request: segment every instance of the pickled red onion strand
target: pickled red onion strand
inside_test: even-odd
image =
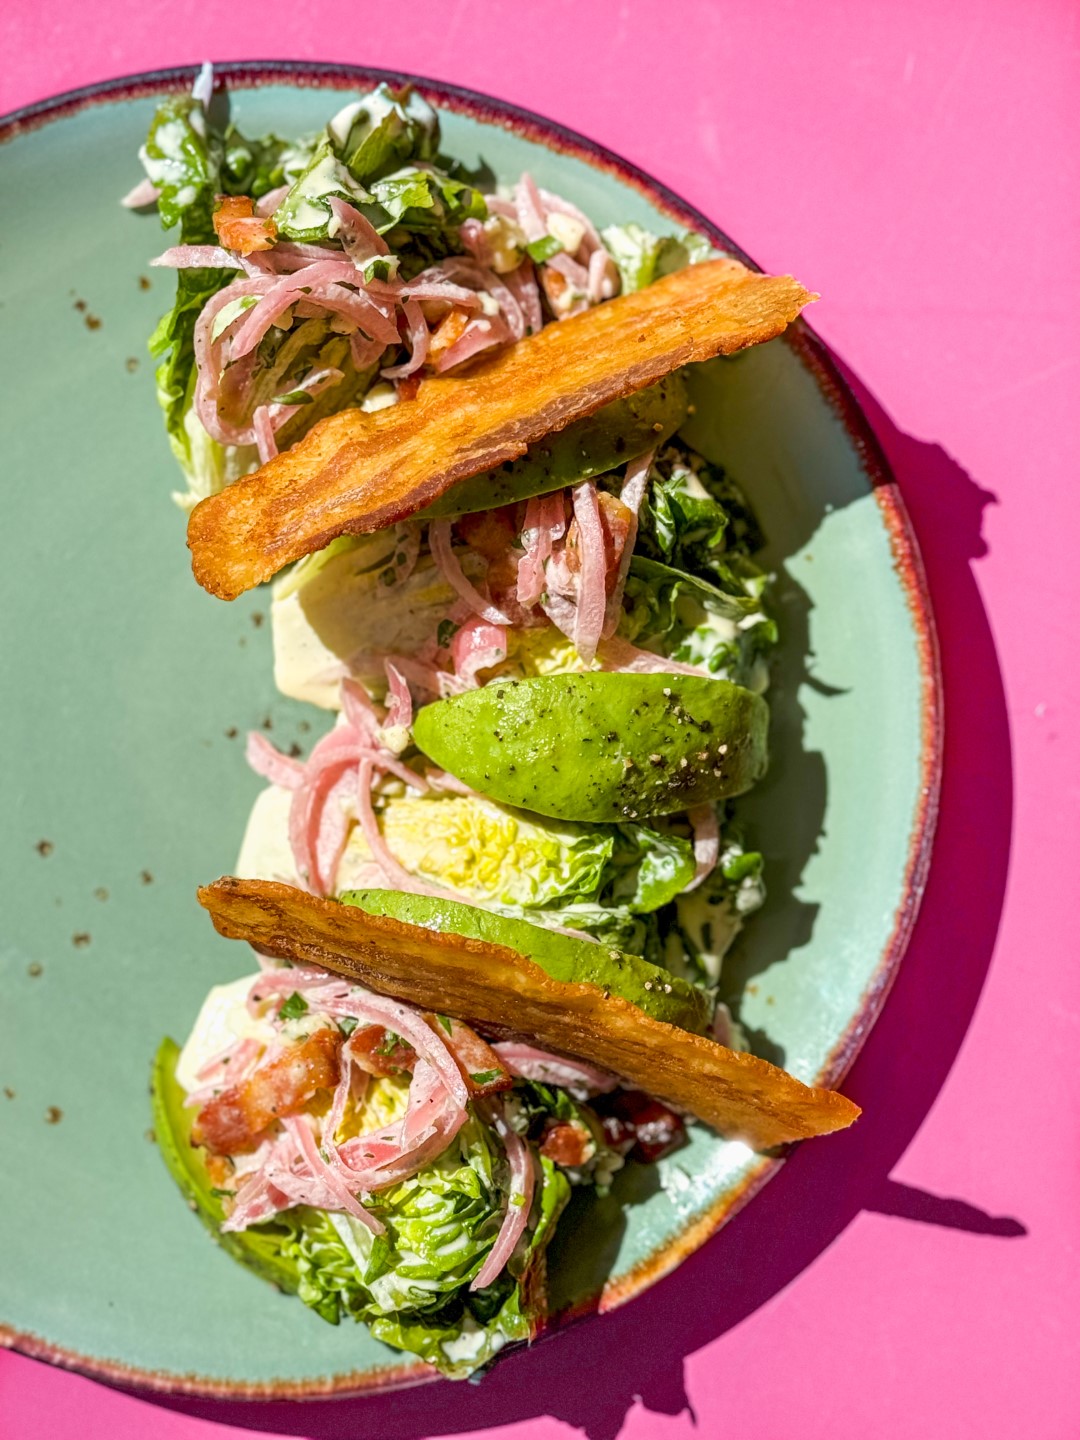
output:
[[[583,481],[572,489],[574,515],[578,525],[581,565],[577,578],[578,585],[577,610],[573,637],[575,646],[587,666],[592,662],[604,628],[606,609],[606,554],[596,486],[593,481]]]
[[[292,791],[302,783],[306,768],[300,760],[284,754],[271,744],[261,732],[251,730],[246,739],[245,759],[252,770],[273,784]]]
[[[531,1152],[526,1144],[507,1121],[505,1111],[500,1107],[492,1109],[493,1124],[503,1143],[510,1172],[507,1205],[500,1230],[486,1261],[470,1284],[470,1291],[477,1291],[492,1283],[502,1271],[512,1255],[520,1238],[526,1229],[535,1185],[535,1174]]]
[[[582,1061],[568,1059],[527,1044],[510,1041],[494,1042],[493,1047],[513,1074],[522,1078],[566,1088],[572,1085],[587,1089],[594,1094],[608,1093],[619,1085],[618,1077]]]
[[[717,814],[714,804],[705,804],[688,810],[688,816],[694,835],[693,846],[696,865],[694,877],[682,893],[688,893],[699,887],[716,866],[719,858],[719,827]]]
[[[359,734],[368,736],[374,741],[380,727],[385,724],[385,714],[382,707],[376,704],[362,685],[349,677],[342,681],[340,691],[341,707],[349,726]]]
[[[376,256],[384,256],[390,253],[388,244],[362,213],[353,206],[336,195],[330,195],[327,201],[337,222],[337,232],[333,238],[339,238],[345,251],[357,265]]]
[[[207,245],[180,245],[171,247],[152,259],[147,263],[153,268],[189,269],[187,268],[242,270],[242,266],[239,258],[222,246]]]
[[[627,464],[619,499],[632,514],[619,558],[614,586],[608,598],[602,637],[609,638],[615,633],[622,614],[622,605],[628,573],[637,538],[639,511],[645,494],[651,465],[655,449]]]
[[[411,355],[407,361],[396,366],[383,369],[381,373],[384,378],[391,379],[405,378],[421,368],[427,358],[430,346],[430,332],[422,310],[417,300],[408,297],[402,304],[408,327],[408,337],[411,350]]]
[[[383,728],[400,727],[407,729],[412,725],[413,711],[412,697],[404,676],[388,657],[384,663],[388,686],[388,703]]]
[[[269,407],[261,404],[253,412],[252,423],[260,464],[266,464],[279,454]]]
[[[286,1130],[296,1141],[302,1157],[312,1174],[312,1178],[321,1184],[338,1203],[332,1206],[323,1205],[318,1208],[331,1208],[344,1211],[360,1221],[375,1235],[383,1234],[386,1227],[365,1209],[349,1190],[342,1176],[321,1155],[309,1122],[304,1114],[284,1118],[283,1123]]]
[[[431,887],[403,868],[390,851],[382,835],[372,802],[371,789],[375,765],[369,755],[361,760],[358,771],[356,790],[356,805],[359,822],[369,849],[390,884],[406,892],[434,896],[445,895],[452,893]]]
[[[470,687],[478,686],[477,672],[505,660],[508,652],[507,628],[492,623],[477,616],[472,616],[460,626],[454,635],[451,644],[451,654],[457,676]]]
[[[514,201],[516,209],[516,217],[527,241],[531,243],[543,238],[546,233],[543,205],[536,185],[529,172],[523,172],[514,190]]]
[[[161,193],[160,188],[146,176],[131,188],[121,199],[120,203],[124,208],[137,209],[156,203]]]
[[[510,327],[501,314],[496,316],[485,316],[476,318],[469,322],[459,339],[439,355],[434,367],[440,374],[466,362],[486,350],[509,342],[512,338]]]
[[[485,599],[466,577],[453,551],[452,542],[452,522],[444,519],[431,522],[428,529],[429,548],[443,578],[468,606],[471,611],[492,624],[508,625],[512,623],[508,616],[490,601]]]

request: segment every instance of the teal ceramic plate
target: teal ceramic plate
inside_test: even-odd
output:
[[[273,690],[265,594],[223,606],[193,584],[145,343],[174,279],[145,264],[163,245],[156,221],[127,214],[117,202],[139,176],[135,158],[158,93],[190,84],[190,71],[104,85],[27,111],[0,127],[0,204],[4,216],[0,380],[5,412],[2,564],[3,726],[0,1102],[6,1162],[0,1170],[0,1340],[101,1377],[187,1394],[284,1397],[371,1391],[427,1377],[351,1324],[332,1329],[218,1252],[180,1200],[148,1134],[147,1072],[160,1035],[185,1036],[207,987],[251,968],[246,952],[215,937],[193,898],[196,885],[231,868],[257,781],[242,761],[243,732],[264,726],[280,744],[306,740],[307,715]],[[904,948],[926,873],[938,782],[939,694],[932,624],[914,538],[870,431],[819,342],[801,324],[785,338],[699,373],[694,444],[726,465],[753,498],[769,540],[768,563],[776,569],[783,644],[773,690],[772,771],[742,808],[754,842],[767,855],[770,901],[727,970],[727,985],[760,1051],[806,1080],[839,1081],[875,1019]],[[555,1305],[563,1317],[623,1303],[671,1270],[742,1206],[778,1165],[701,1131],[654,1176],[641,1168],[622,1175],[616,1200],[569,1212],[552,1255]],[[690,224],[736,255],[730,241],[649,178],[571,133],[496,101],[418,81],[444,114],[447,150],[511,178],[526,168],[604,223],[632,220],[659,231]],[[297,133],[322,126],[344,92],[396,77],[341,68],[263,64],[224,67],[243,129]]]

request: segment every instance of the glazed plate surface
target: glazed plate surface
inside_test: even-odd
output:
[[[51,104],[0,127],[0,206],[4,215],[0,366],[5,422],[0,628],[4,683],[0,709],[3,908],[0,914],[0,1118],[7,1162],[0,1168],[0,1341],[91,1373],[164,1390],[206,1394],[299,1396],[381,1389],[427,1376],[351,1324],[331,1328],[220,1253],[181,1201],[149,1136],[148,1066],[162,1034],[184,1039],[207,988],[251,969],[247,952],[216,937],[193,899],[196,885],[231,869],[258,780],[243,764],[243,733],[261,727],[280,745],[309,744],[321,716],[275,694],[265,591],[225,606],[192,582],[181,515],[168,500],[177,479],[157,409],[146,339],[169,300],[174,275],[146,265],[165,245],[157,220],[122,210],[157,94],[190,84],[190,71],[113,84]],[[839,1081],[876,1016],[902,954],[925,878],[938,784],[939,700],[933,628],[913,538],[871,434],[819,343],[802,325],[785,338],[697,373],[691,441],[728,468],[753,500],[766,534],[783,640],[773,682],[772,766],[766,781],[739,807],[752,844],[765,852],[770,899],[726,969],[725,986],[759,1052],[806,1080]],[[554,1307],[564,1317],[625,1302],[674,1267],[746,1201],[777,1164],[701,1130],[656,1172],[629,1167],[609,1201],[574,1202],[550,1255]],[[662,234],[693,224],[735,254],[735,246],[658,185],[568,132],[485,98],[420,82],[443,114],[445,150],[512,180],[525,168],[605,224],[632,219]],[[241,129],[295,134],[320,127],[346,98],[389,76],[328,66],[224,66]]]

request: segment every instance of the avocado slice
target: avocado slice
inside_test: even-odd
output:
[[[424,754],[477,791],[501,802],[562,820],[610,822],[668,814],[746,791],[762,776],[767,764],[768,705],[760,696],[726,680],[666,673],[597,673],[549,675],[516,681],[501,681],[429,704],[418,712],[413,727],[414,740]]]
[[[482,511],[567,487],[611,470],[643,454],[670,437],[687,416],[686,384],[677,371],[651,387],[616,401],[530,446],[520,458],[462,481],[428,507],[417,512],[417,519],[445,518]]]
[[[293,1293],[297,1290],[300,1277],[296,1265],[282,1254],[278,1237],[267,1226],[235,1233],[222,1233],[220,1227],[225,1215],[221,1197],[216,1193],[206,1170],[202,1151],[191,1144],[191,1124],[196,1112],[184,1107],[185,1092],[174,1075],[180,1051],[175,1041],[167,1037],[161,1042],[153,1064],[151,1080],[152,1113],[154,1134],[167,1168],[193,1210],[220,1245],[236,1259],[283,1291]]]
[[[565,983],[587,983],[624,998],[654,1018],[696,1033],[705,1033],[712,1018],[713,1004],[706,992],[643,959],[603,944],[555,932],[516,917],[508,917],[453,900],[380,889],[345,891],[339,900],[373,915],[384,916],[431,931],[451,933],[510,949],[532,960],[552,978]]]

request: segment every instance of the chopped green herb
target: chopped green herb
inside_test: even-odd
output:
[[[349,1016],[339,1018],[338,1023],[339,1028],[346,1037],[351,1036],[357,1027],[358,1021],[355,1017]]]
[[[440,648],[446,648],[460,627],[457,623],[449,619],[442,619],[437,628],[437,643]]]
[[[308,1003],[300,993],[294,991],[282,1005],[279,1011],[279,1018],[286,1020],[291,1020],[299,1018],[305,1014],[309,1008]]]
[[[519,1192],[516,1192],[511,1195],[509,1203],[514,1207],[519,1208],[525,1204],[525,1195]]]
[[[498,1069],[492,1069],[487,1071],[472,1073],[470,1075],[471,1080],[477,1085],[482,1086],[489,1084],[501,1078],[503,1072]]]
[[[564,247],[554,236],[545,235],[534,241],[529,243],[525,247],[527,253],[534,262],[538,264],[545,262],[555,255],[563,251]]]
[[[314,398],[311,393],[303,389],[298,389],[273,397],[271,403],[285,405],[304,405],[312,403]]]
[[[235,1194],[234,1190],[215,1187],[211,1187],[211,1194],[218,1198],[233,1198]]]
[[[438,1013],[436,1017],[447,1034],[452,1034],[453,1025],[451,1020],[446,1016]]]

